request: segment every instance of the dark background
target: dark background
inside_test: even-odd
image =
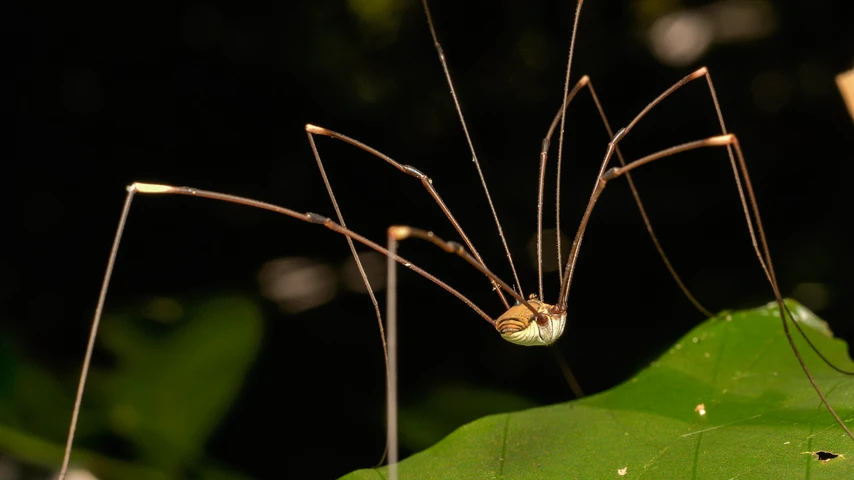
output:
[[[186,185],[264,200],[298,210],[334,215],[302,128],[309,122],[348,134],[428,174],[489,265],[501,278],[513,283],[418,1],[388,3],[328,1],[232,4],[197,3],[29,4],[3,21],[13,38],[6,56],[8,139],[4,156],[5,237],[0,332],[34,360],[63,376],[77,375],[104,266],[127,184],[140,181]],[[229,466],[258,478],[277,478],[283,470],[300,478],[329,478],[375,463],[383,449],[383,365],[371,306],[366,296],[342,288],[330,303],[288,315],[260,296],[256,275],[263,262],[280,257],[304,257],[339,269],[350,255],[343,239],[321,227],[233,205],[180,197],[139,197],[133,210],[107,307],[126,306],[149,296],[208,296],[237,291],[257,297],[267,316],[263,349],[236,404],[208,445],[208,452]],[[678,79],[702,65],[710,67],[730,132],[738,134],[749,163],[783,294],[791,296],[803,282],[818,283],[828,299],[802,294],[841,337],[852,336],[850,208],[853,127],[833,78],[854,62],[854,7],[849,1],[771,2],[775,29],[764,38],[714,45],[696,61],[684,67],[666,67],[650,53],[645,36],[652,22],[674,9],[707,7],[712,2],[589,1],[582,14],[573,79],[590,74],[615,129],[627,124],[644,105]],[[561,98],[574,2],[434,2],[430,4],[472,136],[527,295],[536,288],[536,271],[526,248],[535,230],[538,147]],[[604,390],[630,376],[703,318],[679,292],[652,247],[623,180],[609,185],[588,229],[570,299],[568,328],[556,348],[570,363],[587,393]],[[634,176],[665,248],[688,286],[713,311],[763,304],[774,299],[751,248],[725,152],[711,149],[655,163]],[[401,402],[413,404],[439,385],[460,384],[510,391],[545,405],[573,398],[549,351],[508,345],[479,317],[446,293],[411,272],[401,272]],[[459,237],[417,182],[359,150],[327,138],[316,139],[349,227],[380,242],[391,223],[427,228],[450,240]],[[621,144],[629,159],[719,132],[706,85],[696,81],[654,110]],[[562,204],[564,230],[574,232],[608,139],[588,95],[583,92],[569,110]],[[496,318],[503,310],[486,281],[461,261],[421,242],[402,243],[402,253],[456,287]],[[546,276],[546,301],[556,301],[558,278]],[[545,225],[553,227],[553,200],[548,201]]]

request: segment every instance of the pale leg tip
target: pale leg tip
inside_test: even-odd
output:
[[[167,193],[173,190],[175,188],[168,185],[156,184],[152,184],[139,182],[135,182],[126,188],[129,192],[152,193],[150,194],[163,193]]]

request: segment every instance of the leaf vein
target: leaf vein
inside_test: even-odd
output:
[[[506,460],[507,450],[508,436],[509,428],[510,414],[505,414],[505,422],[503,435],[501,455],[499,458],[499,467],[498,478],[501,479],[503,478],[503,471]]]

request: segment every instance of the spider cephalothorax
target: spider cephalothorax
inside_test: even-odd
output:
[[[525,304],[514,305],[495,321],[495,327],[505,340],[515,344],[526,346],[546,346],[555,342],[562,335],[566,322],[566,312],[558,310],[552,305],[544,303],[533,296],[527,302],[539,312],[536,316]]]

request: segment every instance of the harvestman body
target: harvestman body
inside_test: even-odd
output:
[[[505,340],[524,346],[551,345],[562,335],[567,321],[567,300],[582,240],[591,214],[608,181],[625,176],[652,239],[667,268],[688,299],[705,315],[712,316],[691,294],[676,274],[655,235],[630,175],[630,171],[653,161],[686,151],[707,147],[726,147],[755,253],[772,289],[780,311],[785,333],[800,364],[822,401],[850,438],[854,436],[837,414],[815,382],[792,339],[787,320],[792,317],[779,291],[750,178],[737,137],[727,132],[709,72],[704,67],[688,75],[657,97],[625,127],[613,133],[589,78],[584,75],[571,90],[569,81],[577,27],[583,1],[578,1],[568,58],[563,102],[543,142],[540,154],[537,245],[539,282],[538,294],[527,298],[491,272],[426,175],[412,166],[401,164],[371,147],[344,135],[318,126],[305,125],[309,142],[336,212],[338,221],[313,213],[303,213],[257,200],[193,188],[135,182],[129,187],[111,252],[92,324],[59,478],[63,480],[67,471],[81,402],[94,344],[121,238],[133,198],[137,194],[178,194],[219,200],[280,213],[299,220],[321,225],[346,237],[376,309],[380,330],[383,326],[378,307],[353,242],[357,242],[389,257],[388,339],[384,346],[388,374],[389,478],[396,478],[397,447],[396,434],[396,291],[394,262],[402,264],[454,295],[493,325]],[[314,140],[315,135],[326,136],[345,142],[370,153],[406,174],[419,179],[455,228],[465,245],[445,241],[427,231],[405,226],[389,227],[388,249],[347,228],[329,183]],[[553,133],[559,123],[557,167],[557,204],[558,260],[563,258],[560,245],[560,172],[566,108],[579,91],[585,88],[590,92],[610,139],[586,208],[571,246],[567,263],[560,275],[561,283],[559,294],[554,304],[546,303],[543,295],[542,224],[545,167]],[[706,79],[721,128],[720,135],[681,144],[630,162],[624,160],[618,144],[649,111],[679,88],[699,78]],[[460,256],[490,280],[507,310],[495,320],[456,290],[396,253],[396,243],[407,238],[419,238]],[[515,286],[519,283],[510,252],[477,159],[426,1],[422,1],[428,25],[495,222],[513,272]],[[621,166],[608,168],[614,155],[618,157]],[[516,300],[514,305],[509,304],[504,293]],[[802,335],[799,324],[791,320]]]

